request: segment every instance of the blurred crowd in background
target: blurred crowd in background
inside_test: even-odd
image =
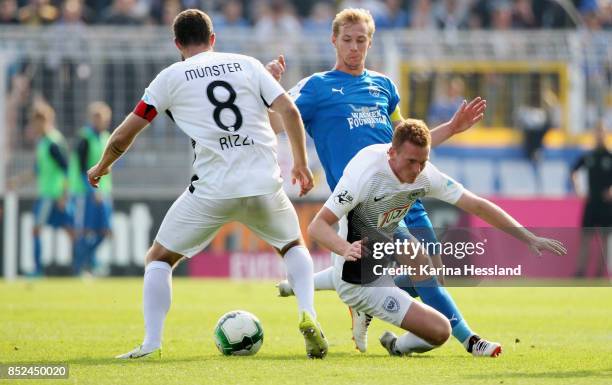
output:
[[[185,8],[199,8],[210,14],[218,34],[217,50],[253,55],[264,63],[283,53],[289,61],[282,85],[290,87],[309,74],[334,67],[335,51],[329,40],[333,18],[338,10],[348,7],[368,8],[374,17],[378,33],[369,58],[368,68],[389,74],[400,87],[404,115],[426,120],[431,127],[449,120],[465,98],[480,96],[488,100],[488,108],[481,126],[486,129],[437,151],[471,189],[470,177],[481,185],[480,193],[525,194],[506,181],[531,171],[531,163],[547,162],[526,189],[527,193],[564,194],[571,188],[566,181],[572,162],[590,143],[588,131],[600,123],[612,128],[612,59],[611,52],[612,0],[250,0],[0,0],[0,119],[5,120],[5,163],[9,176],[31,168],[36,134],[28,121],[30,107],[37,101],[46,101],[55,111],[55,125],[72,144],[86,119],[87,104],[102,100],[113,110],[110,127],[115,127],[132,109],[155,74],[179,58],[169,32],[174,17]],[[182,134],[163,114],[151,124],[133,151],[138,154],[127,159],[116,169],[117,186],[158,192],[167,186],[182,185],[190,158],[189,145]],[[175,181],[154,179],[160,168],[167,169]],[[50,26],[43,34],[34,26]],[[540,174],[555,180],[539,182]],[[463,161],[470,155],[477,166]],[[280,153],[281,162],[290,156]],[[307,142],[313,155],[312,141]]]
[[[54,24],[138,25],[170,25],[173,19],[182,9],[199,8],[213,16],[216,29],[255,27],[256,33],[265,34],[275,30],[291,34],[315,30],[328,30],[335,13],[340,9],[348,7],[359,7],[369,9],[373,15],[378,29],[456,30],[487,29],[503,30],[544,28],[549,29],[575,28],[579,25],[595,30],[612,28],[612,0],[348,0],[344,1],[304,0],[131,0],[0,0],[0,25],[15,24],[36,26]]]

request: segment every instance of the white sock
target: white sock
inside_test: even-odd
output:
[[[328,268],[318,272],[314,276],[314,290],[336,290],[333,282],[333,278],[334,270],[333,266],[328,267]]]
[[[316,318],[316,314],[314,308],[314,293],[313,270],[313,263],[310,255],[307,249],[303,246],[294,246],[286,252],[283,258],[286,266],[288,282],[290,284],[297,299],[299,312],[306,311]]]
[[[410,332],[407,332],[401,336],[396,339],[395,347],[399,352],[404,353],[408,353],[412,352],[417,353],[422,353],[431,350],[436,347]]]
[[[148,349],[153,349],[161,347],[161,342],[164,322],[171,303],[171,298],[172,288],[171,284],[172,270],[168,263],[159,261],[153,261],[148,264],[145,269],[143,291],[143,308],[145,324],[145,336],[143,344],[143,348]]]

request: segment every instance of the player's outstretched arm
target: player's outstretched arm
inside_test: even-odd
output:
[[[546,250],[558,255],[564,255],[567,251],[563,244],[557,240],[546,238],[536,236],[524,227],[510,215],[498,206],[486,199],[480,197],[466,190],[455,205],[461,209],[469,213],[477,216],[493,226],[506,232],[527,244],[536,254],[541,255],[541,251]]]
[[[361,240],[351,244],[339,236],[332,226],[339,220],[333,212],[326,207],[322,207],[308,227],[308,234],[316,241],[333,252],[344,257],[348,261],[354,261],[361,258]]]
[[[464,101],[456,112],[451,120],[438,126],[431,130],[432,148],[442,143],[452,136],[465,131],[483,119],[486,108],[486,101],[480,97],[476,97],[469,102]]]
[[[136,137],[149,123],[149,121],[131,112],[120,125],[114,130],[107,143],[102,156],[98,163],[88,171],[88,181],[92,186],[97,188],[101,177],[109,173],[112,165],[130,146]]]
[[[300,197],[309,192],[314,186],[314,179],[311,171],[308,166],[306,151],[305,131],[299,110],[295,104],[287,94],[283,93],[271,104],[270,109],[277,113],[281,116],[291,147],[294,163],[292,173],[292,184],[299,182],[301,188]]]

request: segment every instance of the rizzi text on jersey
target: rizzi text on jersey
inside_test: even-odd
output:
[[[229,134],[231,135],[224,136],[219,138],[219,142],[221,150],[225,150],[231,148],[246,146],[250,146],[255,144],[253,138],[252,140],[249,136],[243,137],[237,134]]]

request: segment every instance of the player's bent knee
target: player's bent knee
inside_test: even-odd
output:
[[[439,346],[444,344],[451,336],[451,328],[450,324],[448,320],[444,318],[432,324],[432,329],[430,337],[427,342],[435,346]]]
[[[402,323],[401,327],[406,330],[411,332],[434,346],[439,346],[445,343],[451,335],[451,328],[448,319],[441,313],[427,305],[417,302],[413,302],[407,312]]]
[[[428,320],[427,323],[429,326],[428,334],[427,338],[424,338],[426,341],[435,346],[438,346],[442,345],[450,338],[452,330],[451,329],[450,323],[446,317],[442,314],[436,310],[432,308],[428,308],[427,311],[428,315],[427,316]]]
[[[173,268],[183,257],[183,255],[173,252],[167,249],[156,241],[155,240],[153,244],[148,251],[145,258],[145,265],[151,262],[155,261],[159,261],[168,263]]]

